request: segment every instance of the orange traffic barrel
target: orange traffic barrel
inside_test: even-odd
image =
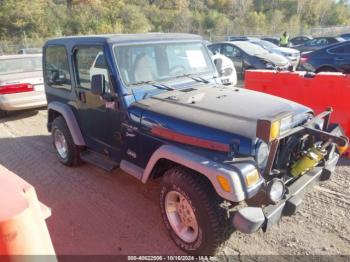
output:
[[[21,178],[0,165],[0,255],[1,261],[28,261],[28,258],[31,257],[30,261],[36,257],[31,255],[48,255],[44,257],[50,261],[57,261],[45,219],[51,215],[51,210],[43,204],[39,202],[34,187]]]

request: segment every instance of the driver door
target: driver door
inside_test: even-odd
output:
[[[106,60],[104,51],[102,46],[80,46],[74,49],[74,64],[76,80],[77,107],[80,124],[87,146],[94,151],[102,154],[107,155],[116,161],[120,161],[121,137],[121,112],[115,107],[112,102],[105,101],[102,97],[91,92],[91,80],[93,75],[100,74],[105,75],[106,84],[106,88],[105,92],[110,94],[112,98],[116,101],[117,97],[111,85],[109,70]]]

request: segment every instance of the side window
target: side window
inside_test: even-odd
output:
[[[220,49],[221,45],[212,45],[209,47],[210,51],[214,54],[220,54],[221,52],[221,47]]]
[[[223,51],[223,55],[224,55],[228,57],[240,57],[240,51],[236,48],[230,45],[224,45]]]
[[[325,38],[323,38],[318,41],[318,45],[324,45],[328,44],[328,40]]]
[[[71,79],[66,50],[64,46],[47,46],[45,53],[45,77],[46,81],[50,87],[68,90],[71,90]]]
[[[109,85],[109,75],[107,65],[103,51],[102,47],[79,47],[75,52],[74,57],[75,63],[75,67],[77,78],[77,83],[79,87],[91,90],[91,84],[92,76],[100,74],[104,75],[106,83],[107,90],[104,91],[108,92],[110,90]]]

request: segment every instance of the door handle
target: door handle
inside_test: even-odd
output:
[[[336,57],[335,60],[338,61],[344,61],[344,58],[340,57]]]

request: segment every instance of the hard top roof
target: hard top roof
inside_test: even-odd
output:
[[[118,34],[96,35],[74,36],[70,36],[53,39],[48,40],[46,44],[66,44],[87,43],[130,43],[145,42],[164,41],[199,40],[203,40],[199,35],[179,33],[142,33],[140,34]]]

